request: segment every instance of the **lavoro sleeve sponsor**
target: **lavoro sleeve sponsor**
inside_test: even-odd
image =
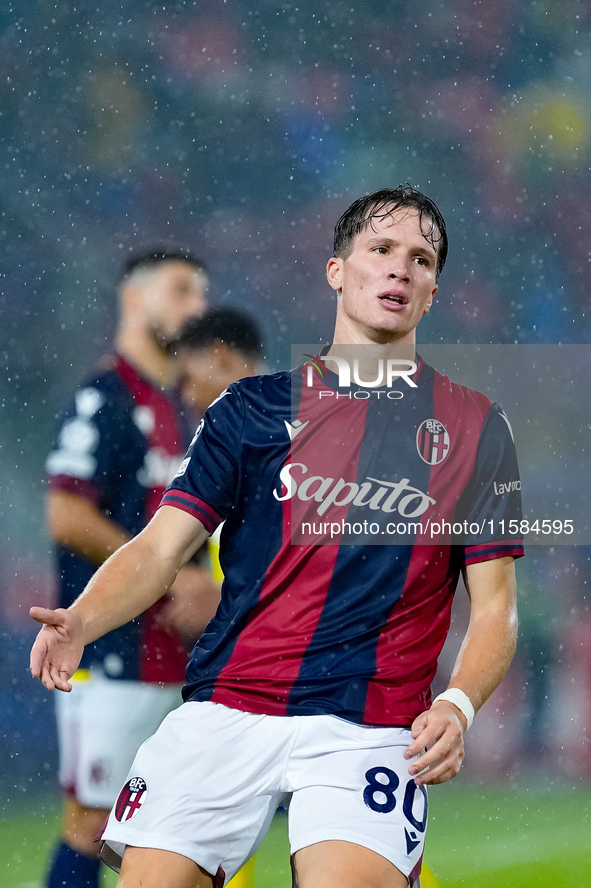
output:
[[[484,420],[480,434],[474,474],[459,503],[457,514],[465,530],[464,538],[465,560],[467,564],[507,556],[520,557],[523,553],[523,542],[520,535],[520,525],[522,516],[521,485],[513,433],[509,420],[499,405],[495,403],[491,407]]]
[[[235,503],[240,471],[240,455],[244,416],[244,403],[238,385],[234,384],[227,389],[207,410],[196,431],[186,457],[164,495],[161,505],[173,506],[189,513],[201,521],[210,533],[228,516]]]

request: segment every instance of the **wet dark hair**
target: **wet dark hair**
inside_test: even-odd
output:
[[[445,220],[438,208],[432,200],[406,183],[394,189],[381,189],[356,200],[342,215],[336,224],[334,231],[334,257],[346,259],[350,255],[355,237],[372,224],[372,220],[386,218],[399,209],[407,207],[416,210],[419,214],[419,223],[425,239],[433,246],[437,253],[436,278],[438,278],[444,266],[448,250],[448,244]],[[425,218],[428,222],[424,229],[423,225]]]
[[[161,264],[169,262],[182,262],[190,266],[196,271],[206,272],[205,264],[190,252],[182,249],[170,249],[157,247],[130,256],[121,267],[118,279],[119,284],[128,278],[138,270],[152,270]]]
[[[247,356],[253,358],[260,357],[263,346],[263,337],[257,324],[251,316],[236,309],[228,307],[210,309],[200,318],[192,318],[186,322],[181,331],[175,345],[177,351],[182,348],[193,350],[209,347],[217,342],[221,342]]]

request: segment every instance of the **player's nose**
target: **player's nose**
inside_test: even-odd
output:
[[[397,279],[408,280],[410,276],[409,264],[406,257],[400,255],[396,255],[392,257],[389,268],[389,276],[393,279]]]

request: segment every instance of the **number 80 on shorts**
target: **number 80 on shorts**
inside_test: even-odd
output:
[[[363,799],[368,808],[376,812],[386,814],[394,810],[400,800],[400,778],[391,768],[378,766],[370,769],[365,773],[366,784],[363,793]],[[415,784],[414,779],[410,779],[406,785],[402,801],[403,814],[413,828],[422,833],[426,830],[428,807],[427,791],[424,786]]]

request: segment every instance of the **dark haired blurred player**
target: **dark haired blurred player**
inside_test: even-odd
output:
[[[66,607],[76,599],[98,566],[146,525],[184,454],[192,429],[186,424],[171,393],[176,374],[172,346],[185,322],[199,318],[206,308],[207,275],[202,263],[188,252],[155,249],[129,258],[121,270],[118,283],[119,312],[114,351],[78,387],[63,416],[57,442],[47,461],[49,480],[48,511],[50,532],[58,547],[60,603]],[[138,745],[156,729],[163,716],[179,703],[187,658],[185,642],[171,622],[192,609],[194,594],[217,603],[217,587],[204,567],[189,564],[179,576],[168,600],[89,648],[73,680],[75,692],[56,701],[60,747],[60,781],[65,794],[62,839],[54,854],[47,883],[50,888],[97,888],[99,861],[94,838],[114,800]],[[198,620],[192,631],[196,637],[204,627]]]
[[[389,402],[387,386],[367,393],[352,385],[342,387],[332,371],[315,376],[311,366],[240,381],[210,407],[153,521],[132,543],[113,557],[69,611],[30,610],[43,626],[32,649],[31,668],[48,689],[68,690],[84,646],[157,600],[195,549],[224,521],[221,555],[225,578],[220,606],[192,655],[181,705],[140,749],[103,832],[105,859],[121,869],[120,888],[219,888],[252,855],[268,828],[277,804],[289,798],[289,835],[299,888],[401,888],[418,885],[427,818],[426,784],[444,783],[458,773],[463,757],[463,735],[475,713],[502,679],[513,655],[516,638],[514,558],[522,554],[521,541],[499,537],[499,524],[521,505],[504,481],[517,479],[515,452],[507,417],[482,394],[454,383],[416,357],[411,396]],[[336,225],[334,254],[327,264],[328,283],[337,294],[336,334],[326,359],[354,346],[363,358],[372,348],[384,361],[393,345],[414,348],[416,326],[432,304],[447,247],[445,224],[433,202],[411,188],[378,191],[354,203]],[[427,546],[415,525],[406,544],[374,545],[365,538],[350,546],[342,534],[329,545],[292,542],[304,520],[389,522],[419,515],[455,523],[458,513],[481,532],[454,545],[446,538]],[[470,624],[447,691],[432,701],[430,685],[449,626],[451,604],[460,573],[464,574],[471,601]]]
[[[238,379],[261,372],[262,336],[260,329],[252,317],[234,308],[215,308],[206,313],[202,318],[190,320],[181,331],[175,347],[178,358],[179,383],[185,405],[192,409],[195,419],[200,419],[207,408],[225,389]]]

